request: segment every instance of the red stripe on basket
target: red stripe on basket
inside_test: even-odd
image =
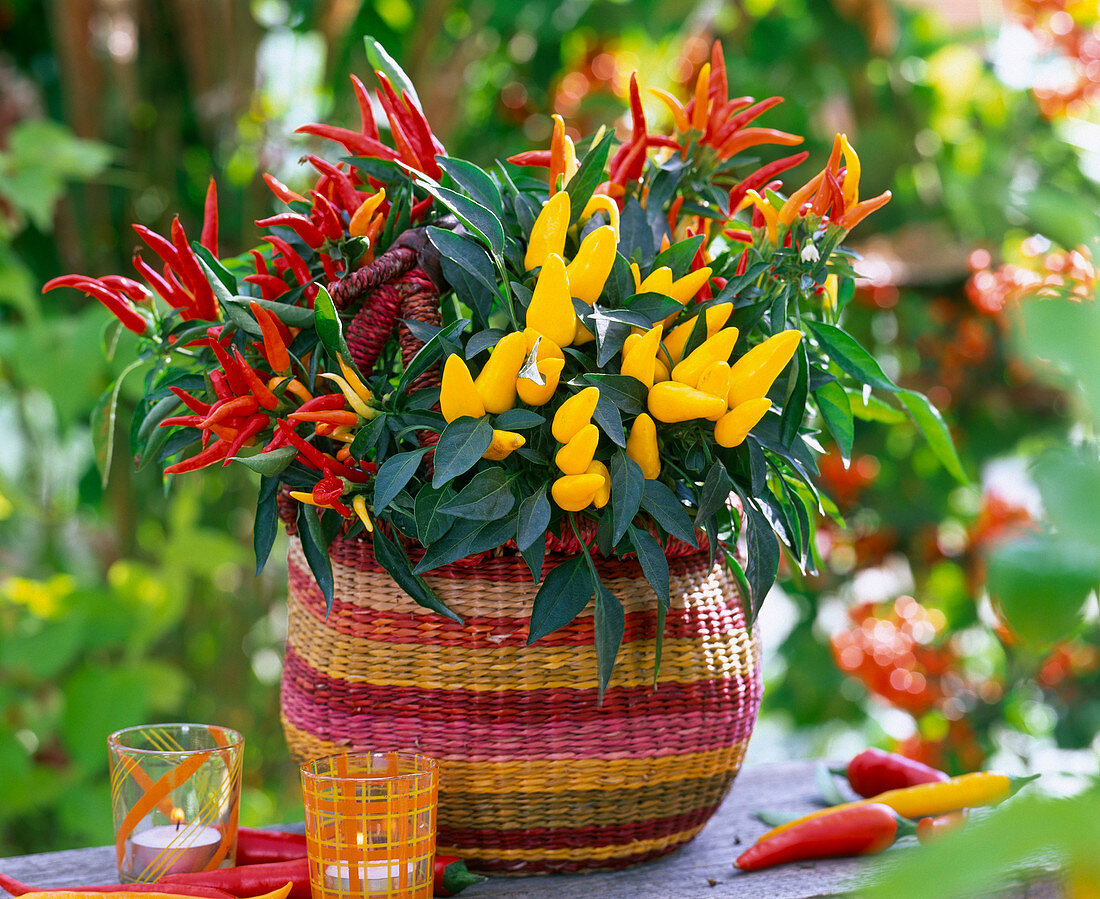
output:
[[[289,564],[289,584],[295,597],[311,615],[327,629],[357,638],[389,643],[464,647],[478,649],[525,646],[528,632],[528,617],[467,617],[462,625],[427,610],[416,612],[381,611],[336,598],[330,613],[308,567]],[[668,610],[665,627],[665,639],[690,639],[746,627],[744,616],[737,602],[727,605],[715,604],[707,615],[698,606],[692,609],[674,608]],[[571,646],[592,644],[593,624],[592,616],[583,616],[538,641],[539,646]],[[644,610],[625,614],[623,645],[656,638],[656,620],[651,611]]]
[[[592,849],[661,837],[691,829],[709,818],[719,806],[715,804],[683,814],[615,825],[596,825],[580,828],[538,828],[510,830],[439,827],[437,833],[437,844],[448,846],[463,843],[485,850],[496,849]]]
[[[596,689],[542,689],[499,691],[382,686],[330,677],[313,669],[301,656],[288,647],[283,670],[282,697],[285,716],[297,728],[334,743],[363,747],[393,747],[415,745],[429,754],[488,760],[564,758],[643,758],[713,750],[749,739],[762,693],[758,670],[754,676],[662,684],[657,690],[647,687],[610,687],[598,707]],[[607,743],[607,732],[618,725],[619,733],[613,746]],[[529,740],[530,733],[538,731],[539,741]],[[462,739],[455,739],[460,722]]]

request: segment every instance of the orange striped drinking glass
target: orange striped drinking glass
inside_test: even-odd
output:
[[[309,867],[313,899],[429,899],[432,895],[438,789],[438,763],[433,759],[410,752],[391,751],[341,754],[315,760],[301,766]]]

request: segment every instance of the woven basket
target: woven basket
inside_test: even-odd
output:
[[[656,689],[653,682],[658,604],[635,559],[597,561],[602,581],[623,601],[625,631],[616,667],[602,704],[598,703],[592,604],[573,623],[526,647],[527,623],[537,589],[522,558],[499,550],[450,564],[425,576],[435,593],[465,621],[462,625],[415,605],[375,561],[369,543],[339,538],[331,548],[336,599],[329,615],[291,526],[292,509],[283,507],[292,535],[289,556],[289,629],[282,683],[282,720],[291,752],[299,762],[347,749],[411,748],[439,759],[441,765],[438,852],[463,857],[474,870],[521,874],[621,868],[666,854],[692,839],[715,811],[736,776],[757,714],[762,691],[757,644],[747,625],[737,585],[720,565],[710,566],[709,554],[676,542],[668,550],[672,595]],[[431,281],[412,266],[417,254],[407,252],[395,267],[392,251],[373,265],[387,264],[382,277],[361,275],[372,295],[348,329],[349,345],[361,368],[369,369],[383,343],[375,334],[376,323],[432,315]],[[573,542],[549,541],[544,574],[580,550]],[[411,335],[403,328],[402,353],[407,363]],[[422,552],[409,548],[414,564]]]

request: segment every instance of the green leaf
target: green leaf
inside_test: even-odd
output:
[[[280,482],[277,477],[262,475],[260,480],[253,531],[254,552],[256,563],[256,576],[260,574],[265,566],[278,532],[280,522],[277,507],[277,498]]]
[[[634,548],[644,575],[654,592],[662,608],[670,606],[670,577],[667,557],[659,542],[649,531],[632,524],[628,530],[631,543]]]
[[[601,582],[597,581],[598,588],[595,593],[594,626],[594,635],[597,658],[598,678],[598,702],[601,702],[614,670],[615,663],[624,633],[624,614],[620,599]]]
[[[854,438],[854,424],[851,406],[847,394],[837,381],[832,381],[816,389],[814,393],[818,409],[825,424],[839,448],[845,467],[849,465]]]
[[[328,549],[329,544],[325,541],[316,507],[305,503],[299,503],[297,518],[298,535],[301,541],[304,555],[326,602],[326,615],[331,611],[334,599],[334,579]]]
[[[454,523],[454,518],[440,511],[440,506],[455,496],[454,490],[449,486],[439,489],[426,486],[417,491],[414,503],[414,515],[417,526],[417,537],[422,546],[429,546],[445,535]]]
[[[646,480],[641,505],[644,510],[649,513],[666,532],[693,546],[698,546],[692,521],[683,505],[670,489],[658,480]]]
[[[632,416],[645,411],[648,393],[646,386],[634,377],[616,374],[600,374],[588,373],[583,376],[587,382],[599,388],[600,396],[613,404],[625,415]]]
[[[621,415],[618,408],[611,399],[601,394],[592,417],[593,422],[609,437],[616,446],[626,447],[626,438]]]
[[[248,456],[235,456],[232,460],[240,463],[251,470],[267,477],[274,477],[278,475],[296,458],[298,451],[294,446],[285,446],[269,451]]]
[[[998,545],[989,557],[987,585],[999,614],[1010,628],[1025,642],[1035,647],[1042,647],[1071,636],[1080,624],[1084,606],[1091,592],[1100,585],[1100,553],[1095,545],[1050,534],[1040,534],[1020,538]]]
[[[460,270],[469,277],[462,285],[464,289],[460,293],[460,299],[472,308],[480,309],[486,318],[499,294],[499,286],[492,260],[484,248],[474,240],[441,228],[429,227],[427,233],[429,240],[439,251],[446,271],[448,262],[452,263],[455,270]],[[482,287],[483,291],[476,291],[471,280]]]
[[[386,459],[379,467],[376,473],[373,506],[376,514],[383,512],[386,508],[401,491],[415,474],[423,457],[431,448],[421,448],[416,450],[396,454]]]
[[[492,429],[487,417],[476,419],[463,416],[449,423],[442,433],[436,447],[434,461],[435,469],[431,486],[438,488],[467,471],[475,465],[492,443]]]
[[[882,424],[896,424],[906,421],[906,416],[903,411],[889,404],[866,392],[861,395],[860,391],[844,388],[845,393],[849,400],[849,407],[854,417],[864,421],[876,422]]]
[[[483,206],[498,213],[502,210],[503,204],[500,190],[490,175],[476,165],[463,159],[439,156],[436,161],[440,166],[458,185]]]
[[[442,329],[421,347],[409,362],[402,373],[395,392],[399,394],[405,394],[411,385],[432,365],[437,361],[444,352],[446,344],[460,334],[470,322],[464,318],[460,318]]]
[[[384,534],[380,528],[376,527],[373,536],[373,546],[375,558],[387,571],[402,590],[420,606],[427,608],[461,624],[462,620],[459,616],[443,603],[430,587],[422,578],[414,574],[407,556],[403,548]]]
[[[422,105],[411,80],[401,67],[387,52],[381,43],[369,35],[364,35],[365,48],[372,70],[383,72],[391,82],[399,97],[405,92],[411,101],[417,108],[422,110]]]
[[[667,613],[667,608],[663,603],[659,603],[657,607],[657,616],[654,653],[654,662],[652,682],[655,688],[657,686],[659,677],[663,652],[663,644]]]
[[[390,416],[384,413],[378,415],[363,427],[359,429],[354,440],[350,445],[350,452],[355,459],[361,460],[367,455],[369,450],[376,447],[382,439],[388,439],[388,420]]]
[[[515,521],[511,516],[493,521],[481,522],[465,519],[458,520],[440,540],[429,548],[414,570],[418,573],[423,573],[466,557],[472,554],[497,548],[515,536]]]
[[[767,593],[775,581],[778,571],[780,552],[777,539],[767,519],[755,503],[738,489],[746,519],[745,524],[748,560],[746,576],[750,594],[746,597],[749,603],[749,617],[753,622]]]
[[[533,411],[516,407],[506,411],[496,416],[495,421],[496,428],[502,430],[519,431],[538,427],[546,423],[545,417]]]
[[[101,475],[101,483],[106,486],[113,457],[118,398],[122,384],[127,374],[144,363],[143,359],[138,359],[128,365],[100,397],[91,413],[91,430],[96,463]]]
[[[946,470],[962,484],[971,483],[963,469],[948,428],[939,411],[924,395],[913,391],[902,390],[897,393],[899,399],[912,416],[933,451]]]
[[[502,257],[504,245],[504,230],[496,214],[475,200],[449,189],[441,187],[429,178],[422,176],[417,179],[417,184],[426,190],[457,217],[470,232],[485,242],[497,258]]]
[[[525,551],[543,537],[549,524],[552,510],[547,495],[547,489],[544,484],[533,494],[522,501],[517,512],[517,528],[516,543],[521,551]]]
[[[836,784],[836,780],[826,764],[819,762],[815,767],[815,781],[822,803],[827,806],[838,805],[848,801]]]
[[[646,293],[634,294],[626,299],[623,304],[626,309],[644,317],[652,326],[675,312],[679,312],[683,307],[679,302],[672,298],[665,295],[646,291]]]
[[[531,573],[533,581],[538,584],[541,580],[541,574],[544,561],[546,544],[544,540],[536,540],[525,549],[521,549],[521,554]]]
[[[266,310],[271,312],[285,324],[290,327],[311,328],[315,325],[314,310],[275,300],[267,300],[259,298],[241,297],[233,297],[225,301],[224,305],[226,309],[233,307],[239,308],[243,314],[251,316],[249,306],[253,301]]]
[[[204,274],[220,303],[232,298],[238,294],[238,284],[235,276],[205,247],[196,241],[191,241],[190,245],[204,271]]]
[[[338,356],[351,366],[355,366],[344,338],[341,320],[330,295],[324,287],[319,286],[314,304],[316,333],[329,354],[334,357]]]
[[[467,485],[460,490],[456,496],[445,505],[441,507],[441,511],[457,517],[482,521],[493,521],[506,515],[514,508],[515,498],[511,489],[512,478],[508,476],[503,468],[493,467],[477,473]]]
[[[672,269],[674,277],[681,277],[687,273],[698,251],[704,240],[704,235],[700,234],[673,244],[656,256],[652,264],[652,270],[665,266]]]
[[[780,435],[782,443],[789,446],[796,438],[805,415],[809,381],[809,364],[805,343],[801,342],[793,357],[792,375],[793,381],[785,399],[780,424]]]
[[[596,145],[591,147],[581,160],[577,170],[565,188],[570,200],[570,226],[578,221],[585,207],[599,184],[606,179],[604,174],[614,133],[610,128]]]
[[[830,358],[841,370],[860,381],[873,387],[894,393],[899,390],[883,371],[877,360],[851,336],[838,327],[824,322],[807,320],[808,325],[814,336]]]
[[[594,595],[594,585],[583,554],[578,554],[555,567],[547,574],[534,600],[529,626],[528,645],[570,623],[587,605]]]
[[[630,526],[640,507],[645,485],[645,478],[638,464],[628,457],[623,450],[618,450],[611,456],[609,468],[611,483],[612,546],[618,545]]]
[[[727,501],[733,489],[733,485],[726,469],[722,462],[715,460],[709,469],[699,496],[698,506],[695,517],[695,526],[699,527],[713,516],[726,507]]]

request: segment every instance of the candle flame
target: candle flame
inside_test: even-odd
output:
[[[170,817],[171,822],[175,824],[177,828],[185,822],[185,814],[184,810],[176,806],[172,811]]]

